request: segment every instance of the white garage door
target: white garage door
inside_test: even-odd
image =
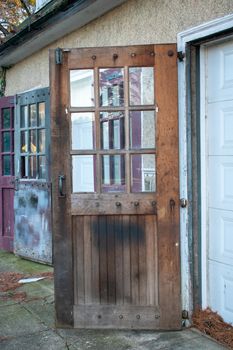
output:
[[[208,245],[207,261],[208,281],[207,304],[221,315],[225,321],[233,323],[233,41],[209,47],[206,51],[206,67],[207,127],[206,131],[207,167],[207,211]]]

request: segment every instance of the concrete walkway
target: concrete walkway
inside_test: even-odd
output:
[[[129,349],[150,350],[162,349],[183,350],[187,349],[206,350],[210,349],[215,350],[227,349],[195,330],[189,329],[177,332],[126,331],[108,330],[109,331],[91,330],[55,329],[54,322],[54,308],[53,281],[49,280],[41,280],[41,281],[23,285],[12,292],[0,292],[0,350],[60,350],[64,349],[77,350],[124,350]],[[0,273],[9,271],[36,275],[41,272],[50,272],[53,268],[21,259],[11,254],[0,251]],[[16,292],[27,292],[27,299],[21,302],[13,299]],[[6,294],[8,297],[6,301]]]

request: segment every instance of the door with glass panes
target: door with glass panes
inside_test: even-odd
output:
[[[56,312],[58,326],[68,324],[78,328],[124,328],[147,329],[171,329],[181,328],[180,294],[179,239],[177,91],[176,45],[149,45],[143,46],[62,50],[50,53],[52,95],[51,101],[52,135],[53,214],[54,240]],[[55,58],[62,55],[62,59],[57,64]]]
[[[1,147],[0,156],[0,222],[0,248],[11,252],[13,251],[14,235],[14,211],[13,207],[14,195],[14,96],[0,98],[0,143]]]

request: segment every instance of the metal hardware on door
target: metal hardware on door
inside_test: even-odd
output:
[[[151,204],[154,208],[156,205],[156,201],[152,201]]]
[[[121,204],[120,202],[116,202],[115,204],[118,208],[119,206],[120,208]]]
[[[19,190],[19,178],[17,177],[15,177],[15,179],[11,181],[11,184],[14,185],[14,190],[17,191]]]
[[[175,207],[175,203],[174,199],[170,199],[170,207],[171,211],[173,211]]]
[[[65,179],[65,176],[63,175],[59,175],[58,178],[59,195],[61,197],[65,197],[65,194],[63,192],[63,183]]]
[[[137,201],[135,201],[134,204],[135,207],[138,207],[139,206],[139,202]]]
[[[188,200],[184,198],[181,198],[180,200],[180,204],[181,208],[186,208],[188,204]]]

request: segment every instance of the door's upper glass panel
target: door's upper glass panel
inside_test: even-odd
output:
[[[37,105],[35,104],[31,104],[29,108],[29,126],[32,127],[36,127],[37,125]]]
[[[10,108],[4,108],[2,112],[3,113],[2,116],[2,127],[3,129],[7,129],[10,128],[11,125],[10,120],[11,119]]]
[[[96,171],[95,167],[96,161],[96,157],[92,155],[74,155],[76,156],[72,156],[72,178],[73,192],[95,192],[96,190]]]
[[[100,69],[99,72],[99,78],[100,100],[100,106],[113,106],[111,107],[119,106],[123,106],[124,104],[124,72],[123,68],[108,68],[106,69]]]
[[[153,111],[131,111],[130,114],[130,147],[135,149],[139,149],[144,148],[144,149],[151,148],[155,148],[155,112]]]
[[[39,114],[38,123],[39,126],[45,126],[45,103],[43,102],[41,103],[39,103],[38,106],[38,110]]]
[[[71,106],[74,107],[90,107],[94,106],[94,73],[92,69],[81,69],[77,70],[71,70],[70,73],[70,86]]]
[[[22,128],[26,128],[28,125],[28,106],[23,106],[21,107],[20,120],[20,127]]]
[[[129,77],[130,99],[130,105],[153,105],[154,103],[154,68],[152,67],[132,67],[130,68],[129,69]]]
[[[131,191],[134,192],[155,192],[156,186],[156,178],[155,159],[155,155],[149,154],[136,154],[131,156]]]
[[[28,152],[28,132],[26,131],[22,131],[21,134],[20,139],[21,137],[21,153],[25,153]]]
[[[125,159],[123,155],[103,155],[102,158],[102,192],[124,192],[125,190]]]
[[[11,136],[9,131],[5,132],[3,132],[2,135],[2,152],[10,152],[11,150],[11,139],[10,135]]]
[[[36,134],[36,130],[30,130],[29,133],[29,140],[30,144],[29,151],[31,153],[36,153],[37,151],[37,147]]]
[[[124,136],[124,112],[102,112],[101,114],[100,112],[101,134],[101,148],[104,149],[123,149],[124,147]]]
[[[93,149],[94,147],[94,113],[85,112],[83,113],[72,113],[71,116],[72,148],[74,150],[80,150]]]
[[[9,155],[3,155],[2,160],[2,175],[6,176],[11,175],[11,156]]]

